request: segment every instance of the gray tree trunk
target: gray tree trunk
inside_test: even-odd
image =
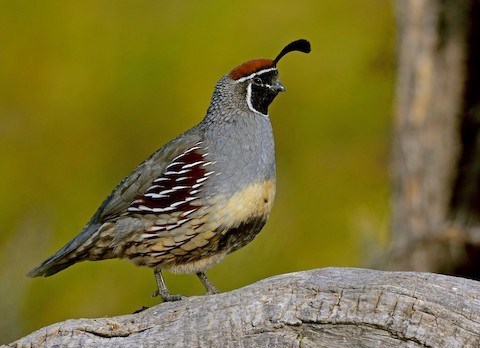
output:
[[[109,318],[67,320],[41,329],[12,343],[11,347],[242,347],[465,347],[480,347],[480,283],[472,280],[428,273],[375,271],[363,269],[327,268],[282,275],[263,280],[251,285],[231,292],[208,296],[191,297],[182,301],[161,304],[139,313]]]
[[[394,123],[392,208],[391,243],[387,267],[392,270],[410,270],[446,273],[480,278],[480,219],[480,69],[478,64],[480,57],[480,0],[396,0],[396,9],[398,24],[398,67],[396,109]]]

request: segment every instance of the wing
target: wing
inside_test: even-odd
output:
[[[116,217],[126,211],[139,196],[143,196],[152,187],[152,183],[166,172],[169,165],[180,155],[192,147],[202,139],[199,135],[190,135],[186,133],[183,135],[173,140],[156,152],[140,165],[116,187],[102,204],[94,216],[95,220],[104,222]]]
[[[171,141],[156,152],[140,165],[115,188],[102,204],[95,214],[90,220],[79,234],[56,253],[47,259],[41,264],[27,274],[31,277],[42,276],[48,276],[58,272],[81,260],[74,252],[88,241],[106,223],[117,218],[121,214],[125,212],[139,196],[143,196],[152,186],[153,181],[162,175],[172,161],[201,140],[201,135],[193,129],[187,132]],[[72,253],[72,257],[68,255]]]

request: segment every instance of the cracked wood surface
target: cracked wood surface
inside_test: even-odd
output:
[[[472,280],[429,273],[407,272],[389,272],[349,268],[326,268],[275,276],[234,291],[215,295],[190,297],[182,301],[159,304],[140,313],[108,318],[86,319],[72,319],[43,328],[10,344],[12,347],[222,347],[480,347],[480,283]]]

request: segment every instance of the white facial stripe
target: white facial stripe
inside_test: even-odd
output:
[[[253,112],[259,114],[263,116],[268,117],[268,114],[264,114],[256,110],[253,106],[251,101],[252,89],[252,83],[249,83],[247,87],[246,101],[249,109]]]
[[[243,82],[245,81],[252,78],[253,76],[258,75],[272,71],[277,70],[277,68],[275,67],[271,68],[270,68],[258,71],[249,75],[245,77],[243,77],[237,80],[234,81],[237,83]]]

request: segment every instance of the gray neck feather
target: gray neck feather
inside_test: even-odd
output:
[[[238,90],[242,86],[234,82],[227,77],[223,77],[218,83],[212,98],[212,102],[204,119],[199,125],[203,129],[206,141],[207,151],[212,154],[209,160],[218,162],[211,168],[220,172],[218,185],[222,186],[222,190],[233,193],[251,183],[262,181],[275,177],[275,160],[274,141],[270,118],[251,112],[246,104],[245,93]]]

